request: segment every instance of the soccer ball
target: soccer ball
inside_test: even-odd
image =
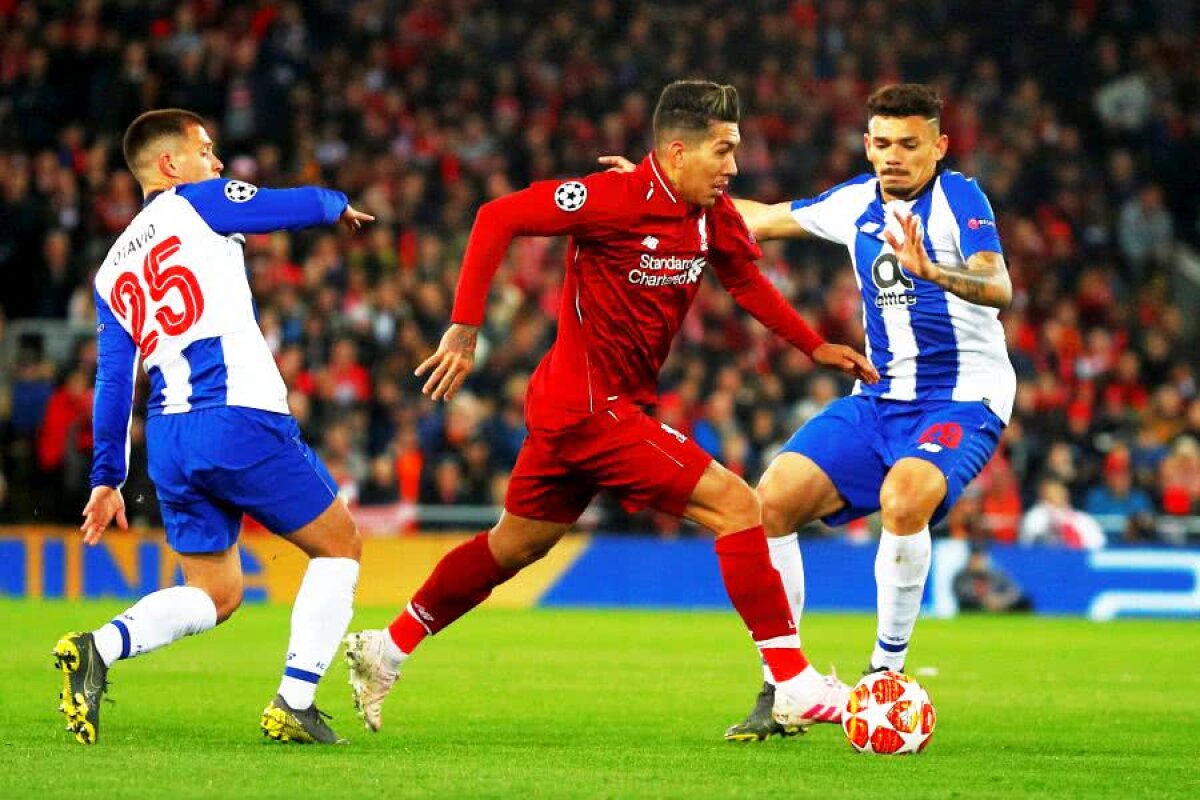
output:
[[[926,691],[911,676],[893,671],[866,674],[851,690],[842,718],[843,729],[852,747],[860,752],[895,755],[921,752],[927,746],[934,731],[936,717],[933,705]]]

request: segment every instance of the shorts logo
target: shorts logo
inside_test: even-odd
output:
[[[587,189],[580,181],[569,181],[559,185],[554,192],[554,202],[559,209],[566,212],[574,212],[578,210],[585,204],[587,197]]]
[[[687,442],[687,437],[666,423],[660,423],[662,430],[676,439],[682,444]]]
[[[950,422],[948,423],[937,423],[926,429],[919,439],[919,449],[933,453],[939,452],[944,448],[955,449],[960,445],[962,437],[962,427],[957,423]]]
[[[224,193],[227,199],[235,203],[243,203],[248,201],[256,195],[258,189],[255,185],[245,182],[237,180],[231,180],[224,186]]]

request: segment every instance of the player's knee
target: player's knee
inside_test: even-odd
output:
[[[362,537],[352,519],[348,517],[345,525],[340,527],[335,535],[331,537],[329,557],[338,558],[348,558],[357,561],[361,560],[362,548]]]
[[[762,522],[767,537],[775,537],[787,535],[794,528],[791,510],[785,507],[785,504],[774,498],[760,495]]]
[[[762,505],[756,492],[743,481],[732,473],[728,473],[721,491],[722,503],[722,518],[716,531],[718,536],[747,529],[763,523],[763,512]]]
[[[934,513],[938,502],[932,495],[902,481],[889,481],[881,488],[880,503],[884,525],[888,530],[901,534],[913,533],[926,526]]]

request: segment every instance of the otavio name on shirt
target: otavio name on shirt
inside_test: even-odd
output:
[[[123,260],[138,251],[156,236],[155,226],[151,223],[149,226],[133,236],[124,247],[114,253],[112,263],[117,265]]]

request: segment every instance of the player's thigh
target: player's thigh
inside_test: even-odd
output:
[[[830,525],[840,525],[879,510],[879,491],[888,470],[880,445],[887,439],[874,399],[860,395],[853,395],[836,401],[806,423],[785,444],[776,460],[787,454],[803,455],[832,485],[841,503],[835,506],[821,486],[814,490],[813,504],[820,507],[820,518]],[[780,492],[775,493],[774,502],[786,504],[790,501]]]
[[[506,515],[513,518],[560,524],[566,526],[573,524],[587,507],[597,490],[590,480],[567,464],[562,457],[562,450],[571,446],[567,437],[555,436],[536,430],[530,432],[520,450],[509,479],[504,505]]]
[[[504,510],[496,525],[489,531],[488,539],[489,549],[499,565],[506,569],[520,569],[538,560],[551,550],[570,528],[573,522],[559,522],[522,517]]]
[[[762,518],[761,507],[756,494],[741,478],[714,460],[709,463],[693,489],[682,516],[712,530],[718,537],[745,530],[761,524]]]
[[[929,524],[936,524],[941,521],[961,496],[966,487],[981,471],[996,451],[1003,431],[1003,422],[981,402],[944,402],[930,405],[914,426],[905,447],[898,449],[896,463],[888,482],[881,490],[881,500],[886,500],[889,507],[904,505],[910,506],[919,501]],[[939,477],[942,491],[938,496]],[[904,467],[903,471],[897,472],[895,467]],[[935,476],[930,465],[940,474]]]
[[[235,544],[220,552],[202,553],[180,553],[179,558],[186,585],[204,590],[210,597],[216,607],[218,623],[223,622],[240,606],[243,595],[243,577],[239,548]]]
[[[317,453],[303,440],[296,422],[291,416],[246,408],[228,407],[214,410],[207,453],[209,464],[197,478],[208,494],[243,510],[273,532],[286,537],[304,529],[326,515],[317,528],[330,539],[325,546],[329,551],[348,555],[358,549],[357,534],[349,515],[337,507],[337,485]],[[310,545],[313,536],[304,538]]]
[[[578,474],[585,476],[593,484],[612,492],[627,511],[632,512],[648,507],[676,516],[686,516],[695,491],[712,463],[712,457],[687,436],[654,419],[636,406],[626,404],[596,413],[588,422],[560,440],[565,460]]]
[[[808,456],[795,452],[781,452],[771,462],[758,483],[757,492],[762,506],[763,524],[768,536],[784,536],[807,524],[835,513],[844,507],[845,503],[829,476]]]

